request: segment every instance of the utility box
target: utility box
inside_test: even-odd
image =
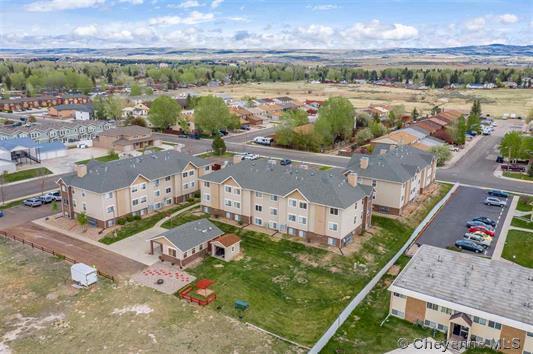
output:
[[[89,266],[83,263],[77,263],[71,266],[71,276],[74,283],[87,287],[97,282],[98,278],[97,269]]]

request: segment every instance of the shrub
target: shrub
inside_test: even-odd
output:
[[[127,222],[131,222],[134,221],[134,216],[130,214],[131,215],[126,216],[126,218]]]
[[[139,215],[135,215],[133,218],[133,220],[137,220],[135,221],[140,220],[141,220],[141,216]]]
[[[124,218],[121,218],[117,219],[117,224],[120,225],[125,225],[126,223],[126,219]]]

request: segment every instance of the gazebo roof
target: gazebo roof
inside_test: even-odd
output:
[[[207,288],[214,283],[214,281],[209,279],[201,279],[194,285],[199,289],[205,289]]]

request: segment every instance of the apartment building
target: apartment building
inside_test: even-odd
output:
[[[62,197],[62,211],[64,216],[74,218],[81,213],[86,213],[91,225],[103,228],[113,226],[117,219],[129,215],[138,215],[143,216],[171,205],[185,201],[199,191],[198,178],[210,172],[210,164],[206,160],[174,151],[163,151],[152,154],[104,163],[92,161],[87,165],[76,165],[76,173],[59,179],[58,183]]]
[[[247,224],[252,224],[303,238],[310,242],[315,242],[335,246],[340,248],[351,242],[354,236],[362,232],[369,227],[371,220],[371,187],[359,185],[357,174],[353,173],[344,176],[341,170],[316,171],[280,165],[274,161],[265,160],[247,161],[239,162],[237,158],[234,164],[213,173],[200,177],[201,203],[204,212],[223,217]]]
[[[391,293],[390,308],[391,315],[438,330],[446,334],[447,339],[457,341],[473,341],[491,346],[498,340],[501,346],[499,350],[505,353],[533,354],[533,269],[529,269],[504,260],[495,260],[427,245],[423,245],[397,277],[388,289]]]
[[[96,136],[93,142],[93,146],[122,152],[128,152],[153,146],[157,146],[161,145],[161,140],[155,137],[151,129],[135,125],[130,125],[132,126],[119,127],[102,132]]]
[[[347,165],[346,173],[356,173],[360,184],[373,187],[374,192],[373,207],[375,211],[397,215],[401,215],[403,210],[411,203],[427,188],[434,182],[436,171],[436,159],[433,154],[407,145],[397,146],[391,146],[383,149],[378,147],[374,149],[374,153],[370,155],[354,154]]]

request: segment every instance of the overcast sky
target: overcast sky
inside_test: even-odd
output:
[[[187,0],[183,1],[147,0],[0,0],[0,48],[13,48],[88,47],[92,48],[133,47],[162,47],[236,49],[253,48],[268,49],[313,48],[366,49],[400,47],[443,47],[499,43],[520,45],[533,44],[533,0],[363,0],[341,1],[256,0]]]

